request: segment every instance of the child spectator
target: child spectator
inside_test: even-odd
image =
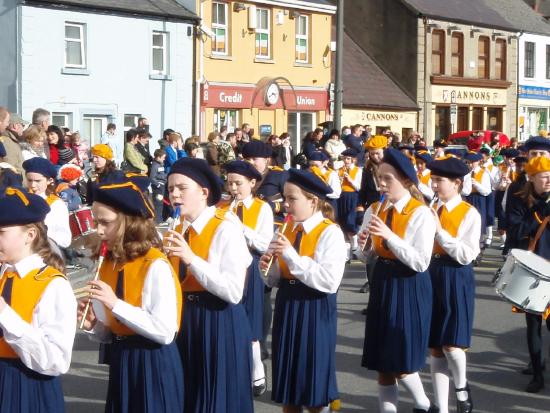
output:
[[[58,177],[59,183],[56,189],[56,193],[67,205],[69,212],[77,211],[83,204],[77,189],[77,185],[83,174],[82,170],[77,165],[71,164],[66,164],[61,167],[58,173]]]
[[[165,169],[164,164],[166,157],[166,151],[162,149],[157,149],[154,153],[154,159],[151,166],[150,175],[151,184],[153,195],[153,201],[155,212],[155,220],[157,224],[163,222],[163,203],[167,179],[167,175]]]

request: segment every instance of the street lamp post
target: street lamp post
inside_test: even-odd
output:
[[[343,100],[343,85],[342,81],[343,63],[343,50],[344,22],[344,0],[338,0],[337,5],[337,16],[336,37],[337,35],[336,44],[336,56],[335,79],[335,83],[334,122],[334,128],[340,131],[341,129],[342,106]]]

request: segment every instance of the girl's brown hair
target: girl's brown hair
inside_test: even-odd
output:
[[[330,219],[331,221],[335,221],[335,212],[332,206],[328,201],[324,200],[313,194],[308,192],[301,188],[300,189],[305,197],[310,200],[314,199],[316,202],[315,208],[315,212],[321,212],[324,217]]]
[[[108,258],[118,263],[123,264],[131,261],[146,254],[152,247],[162,248],[162,242],[159,236],[152,218],[146,218],[128,215],[117,211],[118,215],[117,221],[118,225],[116,232],[116,239],[112,244],[108,254]],[[97,238],[94,251],[99,251],[99,246],[100,240]]]
[[[98,172],[97,177],[97,181],[101,181],[114,171],[118,170],[117,169],[115,162],[112,160],[106,160],[106,163],[104,167]]]
[[[45,224],[42,222],[34,223],[23,226],[27,229],[36,229],[37,234],[31,245],[32,252],[40,256],[46,265],[53,267],[63,273],[65,273],[65,265],[63,260],[52,248],[49,240],[47,236],[47,230]]]
[[[404,176],[401,172],[401,171],[396,168],[393,168],[396,170],[398,178],[402,182],[403,186],[407,189],[411,196],[413,198],[419,201],[423,204],[425,204],[425,200],[423,195],[416,185],[408,178]],[[388,163],[388,165],[392,165],[390,164]]]
[[[520,190],[516,193],[514,195],[521,197],[521,199],[525,202],[528,207],[528,208],[532,208],[533,206],[536,202],[536,197],[535,199],[536,194],[533,183],[534,182],[528,181],[526,185]]]

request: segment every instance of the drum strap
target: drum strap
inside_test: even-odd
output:
[[[541,223],[536,233],[535,237],[530,240],[528,248],[528,251],[534,252],[537,243],[542,235],[542,234],[550,220],[550,216],[547,216]]]

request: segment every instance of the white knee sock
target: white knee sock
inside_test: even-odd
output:
[[[414,373],[406,376],[402,379],[399,379],[399,383],[403,385],[413,398],[415,408],[420,409],[428,410],[430,406],[430,402],[424,391],[424,389],[420,377],[418,373]]]
[[[350,243],[346,242],[346,246],[347,254],[347,260],[350,260],[351,258],[351,247]]]
[[[357,235],[353,235],[351,238],[351,247],[352,251],[356,250],[358,247],[358,239]]]
[[[449,384],[449,371],[447,367],[447,359],[444,357],[437,357],[431,356],[430,370],[431,372],[432,382],[434,391],[435,403],[439,408],[441,413],[448,413]]]
[[[252,377],[255,385],[262,385],[265,381],[265,373],[263,364],[261,358],[261,352],[260,345],[259,341],[253,341],[252,344],[253,366],[253,373]],[[264,381],[260,381],[260,379],[264,379]]]
[[[398,388],[397,384],[384,386],[379,384],[378,387],[379,409],[381,413],[397,413],[398,399]]]
[[[453,377],[455,388],[463,388],[467,385],[466,372],[466,355],[463,349],[454,349],[451,351],[444,351],[444,353],[448,362],[448,365]],[[463,401],[467,400],[467,392],[463,391],[457,393],[457,398],[459,401]]]
[[[501,235],[501,237],[503,244],[506,242],[506,233],[505,233]]]
[[[486,229],[486,233],[487,239],[492,239],[493,235],[492,236],[492,231],[493,227],[491,226],[487,226]]]

